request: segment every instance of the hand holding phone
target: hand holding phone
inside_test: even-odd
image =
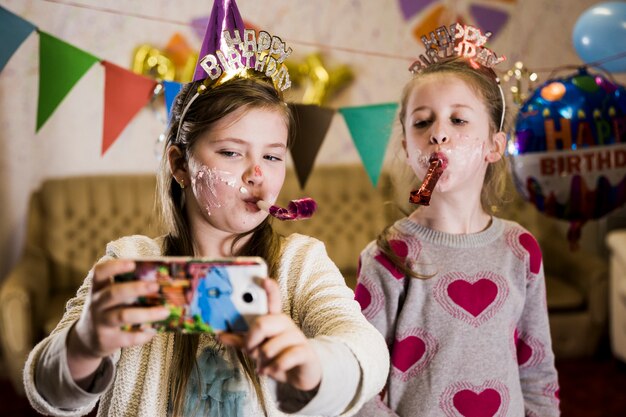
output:
[[[263,259],[258,257],[238,257],[219,259],[199,259],[184,257],[164,257],[151,259],[134,259],[136,266],[135,271],[115,276],[115,282],[124,282],[132,280],[153,281],[159,283],[159,291],[155,294],[138,298],[135,304],[143,306],[163,305],[169,309],[171,315],[165,320],[153,323],[152,326],[159,331],[181,331],[185,333],[215,332],[246,332],[256,317],[267,314],[268,310],[266,291],[259,285],[259,279],[267,278],[267,266]]]

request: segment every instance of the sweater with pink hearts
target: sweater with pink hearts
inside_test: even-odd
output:
[[[476,417],[533,416],[550,417],[559,415],[558,384],[549,330],[544,277],[541,251],[533,236],[516,223],[496,218],[486,230],[473,234],[450,234],[428,229],[405,218],[396,222],[390,229],[390,247],[416,272],[428,279],[406,278],[372,241],[361,254],[359,276],[355,294],[365,316],[385,337],[391,356],[391,365],[386,388],[360,411],[359,416],[417,416]]]

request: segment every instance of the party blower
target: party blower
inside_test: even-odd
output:
[[[317,208],[317,203],[311,198],[306,197],[304,198],[295,200],[291,200],[288,204],[287,208],[283,208],[273,205],[263,200],[259,200],[256,205],[262,210],[268,213],[279,220],[301,220],[311,218]]]
[[[282,208],[276,205],[274,205],[264,200],[260,200],[256,201],[256,204],[259,209],[268,213],[272,216],[282,221],[291,220],[302,220],[310,218],[314,214],[317,209],[317,204],[310,196],[296,200],[292,200],[288,203],[287,208]],[[239,191],[244,194],[249,193],[248,189],[242,186]]]
[[[435,186],[441,175],[447,166],[447,159],[443,153],[438,152],[432,154],[429,159],[429,167],[426,175],[421,185],[418,190],[411,191],[409,201],[414,204],[428,206]]]

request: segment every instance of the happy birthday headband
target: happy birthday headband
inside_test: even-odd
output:
[[[442,59],[458,56],[466,58],[474,68],[478,69],[480,66],[491,69],[507,58],[503,55],[499,57],[491,50],[484,46],[492,32],[482,33],[480,29],[470,25],[463,25],[455,23],[448,28],[442,25],[427,35],[422,35],[421,40],[425,48],[425,54],[420,54],[419,59],[413,62],[409,68],[410,72],[414,74],[419,73],[428,67]],[[494,76],[500,92],[503,107],[499,129],[503,129],[506,106],[505,97],[498,77]]]
[[[234,28],[232,36],[228,29],[224,29],[221,35],[223,42],[220,49],[216,50],[214,54],[210,53],[205,55],[199,60],[198,65],[212,81],[210,85],[215,86],[237,76],[244,76],[251,70],[271,78],[277,91],[283,91],[290,87],[291,83],[288,71],[284,61],[292,52],[291,48],[286,49],[286,44],[277,36],[271,36],[268,32],[259,31],[258,40],[254,29],[243,29],[243,39],[238,28]]]
[[[185,115],[195,100],[208,89],[217,87],[234,78],[249,78],[261,76],[272,80],[274,87],[278,92],[282,92],[291,86],[289,74],[284,61],[293,51],[277,36],[271,36],[267,31],[259,31],[258,35],[254,29],[245,29],[243,21],[234,0],[215,0],[203,42],[197,65],[195,71],[193,81],[204,80],[183,110],[181,114],[175,140],[177,143]]]

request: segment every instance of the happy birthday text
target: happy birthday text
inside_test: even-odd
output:
[[[221,48],[213,54],[208,54],[201,59],[199,64],[211,79],[215,80],[225,73],[235,72],[248,68],[270,77],[278,90],[283,91],[290,87],[291,83],[288,71],[284,61],[292,52],[291,47],[287,48],[285,43],[278,36],[271,36],[268,32],[259,31],[258,38],[254,29],[245,29],[242,37],[238,29],[234,29],[233,35],[227,30],[223,30]]]
[[[485,67],[490,68],[505,60],[505,56],[498,57],[494,52],[483,46],[491,35],[490,31],[484,34],[478,28],[468,25],[462,25],[458,23],[453,23],[449,29],[445,26],[438,27],[435,31],[430,32],[429,36],[423,35],[421,40],[426,50],[426,54],[421,54],[418,59],[408,68],[412,73],[416,73],[435,63],[444,58],[455,56],[462,56],[468,58],[475,65],[481,65]]]

